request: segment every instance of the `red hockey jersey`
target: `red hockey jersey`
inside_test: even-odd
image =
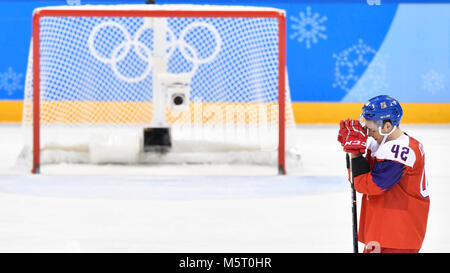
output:
[[[361,208],[359,234],[359,241],[366,244],[372,241],[378,242],[381,247],[401,249],[420,249],[425,236],[430,202],[425,171],[425,156],[423,146],[415,139],[405,134],[398,138],[379,145],[374,140],[368,147],[367,158],[371,172],[354,177],[354,184],[356,191],[363,194]]]

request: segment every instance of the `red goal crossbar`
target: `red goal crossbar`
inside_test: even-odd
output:
[[[33,16],[33,162],[32,173],[39,173],[40,169],[40,19],[43,17],[199,17],[245,18],[274,18],[278,20],[278,93],[279,117],[279,132],[278,155],[278,170],[279,174],[286,174],[285,161],[285,94],[286,88],[285,84],[286,48],[286,30],[285,13],[276,11],[222,10],[106,10],[94,9],[90,10],[78,9],[38,9]]]

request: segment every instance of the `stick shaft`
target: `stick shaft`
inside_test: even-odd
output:
[[[353,170],[352,165],[352,158],[350,153],[347,155],[349,156],[350,176],[351,185],[352,193],[352,218],[353,238],[353,251],[354,253],[358,253],[358,237],[357,216],[357,207],[356,192],[354,186]]]

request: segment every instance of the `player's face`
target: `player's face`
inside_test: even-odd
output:
[[[373,138],[379,144],[382,142],[383,138],[382,134],[381,136],[380,134],[377,126],[375,122],[370,120],[365,122],[367,123],[365,124],[368,129],[368,136]]]
[[[380,134],[379,129],[374,121],[368,120],[370,121],[366,121],[366,126],[368,129],[368,135],[376,140],[378,144],[381,144],[382,140],[383,140],[384,136]],[[392,125],[388,122],[386,123],[385,123],[381,131],[382,131],[383,134],[385,134],[389,133],[392,129]]]

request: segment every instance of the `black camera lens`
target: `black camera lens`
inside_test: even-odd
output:
[[[184,99],[183,98],[182,96],[176,96],[173,98],[173,102],[175,105],[179,105],[183,104]]]

